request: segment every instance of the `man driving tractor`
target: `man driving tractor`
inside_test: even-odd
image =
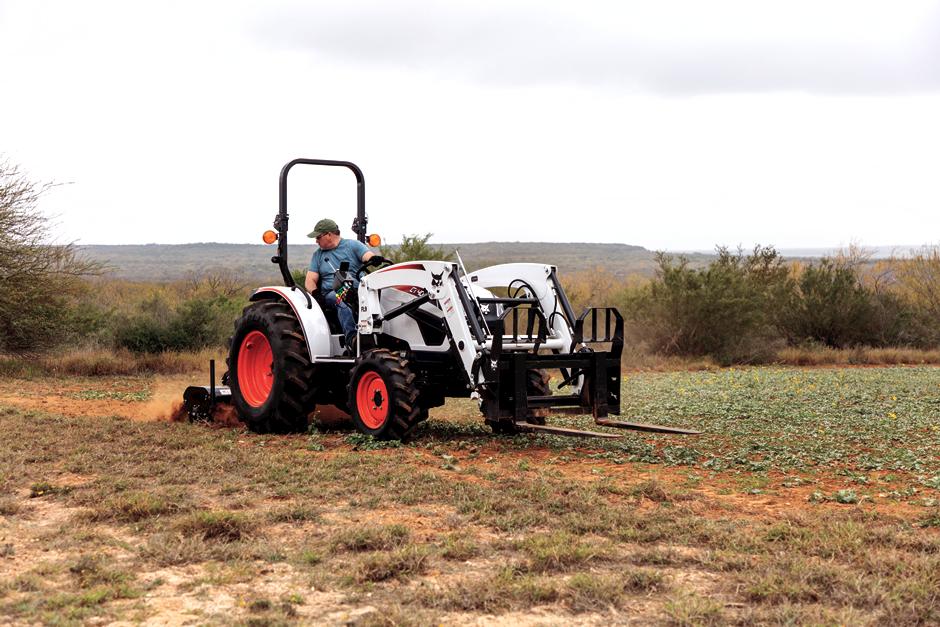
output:
[[[325,218],[316,223],[315,228],[308,236],[315,239],[319,247],[313,254],[305,279],[305,287],[314,299],[327,311],[332,310],[336,311],[345,339],[347,347],[351,347],[356,334],[356,316],[346,302],[343,286],[335,285],[335,275],[344,262],[348,263],[348,276],[352,281],[352,289],[358,288],[358,273],[364,263],[378,256],[359,240],[341,238],[339,227],[333,219]]]

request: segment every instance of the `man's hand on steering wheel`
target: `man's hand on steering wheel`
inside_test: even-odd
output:
[[[395,262],[376,254],[371,257],[365,262],[363,264],[357,272],[357,280],[361,279],[363,274],[370,274],[374,271],[394,264]]]

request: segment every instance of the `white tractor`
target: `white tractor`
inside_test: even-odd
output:
[[[208,418],[217,402],[231,403],[250,430],[263,433],[303,432],[316,405],[333,405],[347,411],[359,432],[384,439],[406,439],[432,408],[443,405],[447,397],[477,398],[486,423],[497,433],[537,432],[615,438],[619,434],[549,426],[544,423],[547,413],[591,414],[597,425],[669,433],[696,433],[687,429],[611,420],[607,416],[620,413],[621,354],[623,346],[623,320],[616,308],[590,308],[576,317],[552,265],[531,263],[500,264],[467,273],[460,262],[422,261],[367,263],[362,270],[358,290],[345,290],[346,301],[358,314],[357,338],[353,346],[346,346],[338,320],[294,281],[287,263],[287,180],[289,171],[297,164],[346,167],[355,174],[357,182],[357,215],[351,226],[359,241],[369,242],[362,170],[351,162],[296,158],[284,166],[280,175],[279,212],[264,241],[279,244],[272,261],[279,266],[285,285],[258,287],[236,324],[222,386],[215,386],[214,363],[211,367],[210,386],[192,386],[184,393],[185,407],[192,419]],[[353,285],[346,266],[339,268],[333,285]]]

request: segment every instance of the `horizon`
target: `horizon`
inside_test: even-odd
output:
[[[889,245],[866,245],[853,242],[847,245],[814,247],[808,246],[798,247],[778,247],[768,244],[784,257],[822,257],[838,253],[852,246],[858,247],[874,259],[881,259],[913,252],[929,247],[940,245],[928,243],[912,245],[895,244]],[[473,245],[545,244],[552,245],[558,244],[572,246],[582,245],[595,246],[621,246],[638,249],[652,253],[661,251],[672,254],[714,255],[720,245],[707,249],[660,249],[619,242],[586,242],[528,241],[515,240],[511,241],[490,240],[474,242],[428,242],[434,247]],[[74,243],[78,247],[182,246],[216,245],[231,246],[257,246],[264,247],[275,246],[257,242],[235,242],[195,241],[182,243],[163,243],[157,242],[118,244],[90,244]],[[290,242],[288,246],[316,246],[311,242]],[[746,252],[754,247],[726,245],[728,249],[735,250],[740,248]],[[388,243],[383,241],[382,246],[397,246],[397,243]]]

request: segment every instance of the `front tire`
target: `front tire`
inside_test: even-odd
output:
[[[383,440],[404,440],[427,415],[418,404],[418,389],[414,384],[415,376],[408,367],[407,361],[397,354],[385,349],[376,349],[362,353],[351,375],[349,390],[349,402],[350,414],[358,431]]]
[[[235,332],[231,340],[228,364],[232,400],[239,416],[251,431],[258,433],[293,433],[306,431],[308,414],[314,409],[312,378],[313,370],[300,324],[290,306],[281,301],[268,300],[252,304],[244,310],[242,316],[235,324]]]

